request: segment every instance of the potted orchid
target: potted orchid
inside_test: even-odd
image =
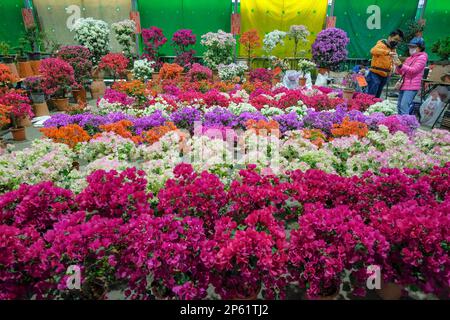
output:
[[[328,70],[335,70],[339,67],[340,63],[346,60],[348,56],[347,46],[350,40],[344,30],[337,28],[329,28],[320,32],[312,46],[313,61],[322,69],[320,73],[324,73]]]
[[[67,95],[75,83],[74,71],[71,65],[65,61],[59,58],[48,58],[41,61],[40,72],[42,76],[42,86],[46,95],[51,96],[51,100],[59,111],[64,111],[68,110],[69,102]]]

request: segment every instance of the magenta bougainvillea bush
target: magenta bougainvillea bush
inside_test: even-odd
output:
[[[48,182],[25,186],[0,196],[0,298],[5,299],[57,298],[68,299],[106,299],[111,288],[121,288],[124,297],[135,299],[205,299],[210,289],[222,299],[247,298],[258,294],[267,299],[281,299],[285,297],[288,284],[295,283],[305,290],[309,298],[334,294],[343,283],[346,274],[350,274],[350,290],[355,295],[364,295],[366,291],[367,267],[375,264],[382,269],[383,280],[448,298],[449,267],[450,191],[449,185],[450,163],[424,174],[414,169],[383,169],[379,175],[368,172],[359,177],[343,177],[318,170],[294,171],[279,176],[259,174],[254,165],[240,171],[228,188],[214,175],[206,172],[196,173],[188,163],[174,167],[174,174],[156,196],[146,190],[144,174],[132,167],[123,171],[94,171],[87,179],[87,185],[79,195]],[[81,274],[81,290],[69,290],[67,269],[72,266],[79,266]]]

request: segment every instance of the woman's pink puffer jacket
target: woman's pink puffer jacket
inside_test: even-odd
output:
[[[417,52],[411,56],[406,59],[401,68],[397,68],[397,73],[403,76],[404,78],[403,84],[400,90],[409,91],[421,90],[421,82],[424,72],[427,63],[428,57],[427,53],[423,52]]]

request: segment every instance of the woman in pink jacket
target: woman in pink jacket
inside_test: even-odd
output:
[[[401,75],[403,80],[400,90],[397,107],[399,114],[410,114],[412,104],[414,99],[421,87],[421,82],[428,59],[428,55],[424,52],[425,48],[425,43],[422,37],[414,37],[408,45],[410,55],[403,64],[398,58],[393,61],[397,66],[397,73]]]

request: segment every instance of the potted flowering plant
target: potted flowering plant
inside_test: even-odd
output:
[[[26,139],[25,126],[31,126],[30,118],[34,116],[30,102],[28,98],[22,91],[16,90],[11,90],[0,97],[0,104],[7,107],[10,113],[11,122],[13,127],[11,130],[11,132],[15,141],[22,141]]]
[[[219,30],[217,33],[209,32],[201,36],[201,43],[206,49],[203,55],[203,59],[206,65],[213,70],[217,70],[217,66],[220,64],[230,64],[233,60],[233,50],[236,44],[236,40],[234,38],[232,34]]]
[[[130,20],[124,20],[118,22],[111,25],[112,29],[114,32],[117,42],[121,45],[123,54],[128,58],[131,63],[133,56],[133,47],[135,39],[136,26],[134,21]]]
[[[225,65],[221,64],[217,66],[219,78],[223,81],[231,81],[236,83],[240,83],[245,82],[245,78],[244,74],[248,67],[247,66],[243,64],[239,64],[231,63],[232,64]]]
[[[89,49],[92,55],[92,62],[96,65],[98,64],[102,56],[103,56],[109,52],[109,36],[110,32],[108,24],[104,21],[91,18],[80,18],[74,23],[73,30],[75,33],[74,39],[81,45]]]
[[[86,86],[91,74],[93,65],[91,59],[92,59],[92,55],[88,48],[81,46],[63,46],[57,51],[57,56],[71,65],[74,70],[74,76],[76,84],[72,90],[73,98],[74,96],[75,101],[79,101],[86,102]]]
[[[48,58],[41,61],[40,72],[42,75],[42,86],[46,95],[51,96],[51,101],[60,111],[64,111],[68,109],[69,101],[67,97],[67,94],[75,83],[74,70],[70,64],[59,58]]]
[[[154,66],[155,65],[155,61],[149,61],[146,59],[140,59],[142,60],[138,60],[134,61],[134,65],[132,70],[132,74],[133,78],[144,82],[152,79],[152,75],[154,71],[153,65]]]
[[[298,63],[298,67],[301,72],[302,72],[302,77],[299,78],[300,84],[301,86],[305,86],[306,82],[306,75],[316,69],[316,64],[308,60],[304,59],[300,59]]]
[[[144,44],[144,52],[145,50],[144,56],[147,60],[151,61],[155,61],[155,66],[157,70],[162,66],[162,62],[160,61],[159,54],[159,48],[164,45],[167,41],[167,39],[164,35],[162,29],[153,26],[148,29],[142,29],[142,36]]]
[[[126,74],[129,61],[122,53],[110,53],[101,58],[99,65],[99,70],[107,71],[112,74],[114,82],[115,82],[117,78],[124,77]]]
[[[289,30],[288,34],[287,35],[289,39],[294,41],[294,46],[293,57],[297,59],[298,47],[299,43],[303,43],[304,44],[308,42],[307,38],[310,34],[310,33],[306,26],[302,25],[292,25]]]
[[[193,62],[195,50],[191,49],[187,49],[191,46],[195,45],[196,41],[196,36],[191,30],[187,29],[182,29],[175,32],[172,38],[172,45],[174,49],[176,56],[173,62],[182,66],[186,69],[190,68]]]
[[[188,72],[187,75],[187,79],[192,82],[197,81],[207,80],[211,80],[213,76],[213,73],[211,69],[207,67],[197,63],[194,63],[191,68]]]
[[[0,88],[3,87],[7,87],[5,88],[11,87],[13,83],[14,83],[18,80],[16,76],[13,74],[8,66],[4,64],[0,64]]]
[[[265,35],[263,39],[263,49],[266,53],[268,58],[271,58],[273,50],[279,45],[284,45],[284,40],[287,34],[286,32],[277,30],[273,30]]]
[[[35,103],[43,103],[45,100],[45,95],[42,86],[42,80],[40,77],[32,76],[34,77],[29,77],[24,79],[23,84],[25,88],[25,89],[29,91],[31,96],[31,100]]]
[[[320,32],[312,46],[312,53],[314,62],[321,68],[322,73],[326,72],[326,69],[334,70],[338,68],[341,62],[345,61],[348,55],[347,46],[350,40],[344,30],[337,28],[329,28]]]
[[[159,79],[161,80],[174,79],[178,79],[181,75],[184,70],[184,68],[179,65],[175,63],[171,64],[168,63],[164,63],[159,72]]]
[[[240,43],[244,48],[246,52],[247,60],[247,64],[250,69],[251,69],[251,62],[253,57],[253,53],[256,49],[261,47],[261,40],[257,31],[257,30],[253,29],[245,32],[242,34],[239,40]]]

